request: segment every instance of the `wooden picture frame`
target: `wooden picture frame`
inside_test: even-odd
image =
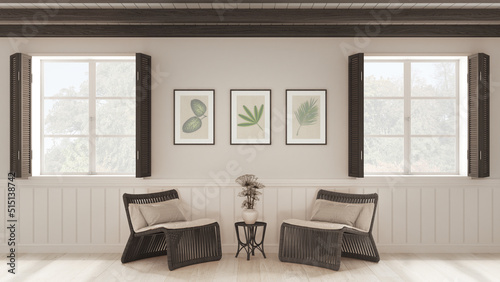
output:
[[[321,89],[302,90],[301,89],[286,90],[286,145],[327,145],[327,90]]]
[[[174,145],[215,145],[215,90],[182,90],[174,90]]]
[[[230,145],[243,144],[250,144],[271,145],[271,90],[250,90],[231,90],[230,97]]]

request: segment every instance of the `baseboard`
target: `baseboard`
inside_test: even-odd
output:
[[[403,245],[389,244],[377,244],[377,247],[380,253],[500,253],[500,245],[472,244],[445,244],[441,245],[439,244],[417,244],[413,245],[407,244]]]
[[[124,249],[125,245],[119,244],[20,244],[16,249],[16,253],[122,253]],[[6,247],[5,249],[7,252],[8,250]]]
[[[52,245],[46,244],[24,244],[19,246],[15,249],[16,253],[122,253],[125,246],[121,244],[56,244]],[[236,254],[237,248],[237,244],[222,244],[222,252],[225,254]],[[265,245],[265,253],[278,253],[278,244],[271,244],[269,245]],[[6,246],[1,246],[0,251],[3,253],[8,253],[10,249]]]
[[[377,247],[380,253],[500,253],[500,245],[468,244],[454,244],[440,245],[436,244],[430,245],[419,244],[411,245],[378,244]],[[53,245],[45,244],[26,244],[16,247],[16,253],[122,253],[124,248],[123,244],[57,244]],[[224,254],[236,254],[237,248],[237,244],[222,244],[222,250]],[[278,244],[265,244],[265,252],[270,254],[274,253],[278,253]],[[0,251],[3,253],[9,253],[9,246],[1,246]]]
[[[235,255],[237,251],[237,244],[222,244],[222,252],[225,254],[231,254]],[[273,254],[271,253],[277,254],[278,252],[278,244],[265,244],[264,246],[264,250],[266,254]],[[245,251],[243,250],[240,253]]]

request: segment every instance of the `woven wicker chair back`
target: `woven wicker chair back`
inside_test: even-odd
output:
[[[168,190],[154,193],[142,194],[130,194],[124,193],[123,198],[125,209],[130,230],[132,233],[136,233],[133,229],[132,224],[130,217],[128,205],[131,203],[138,204],[145,204],[161,202],[165,201],[179,198],[176,190]]]
[[[378,200],[378,194],[375,193],[371,194],[358,194],[342,193],[320,189],[317,194],[317,199],[322,199],[331,201],[344,203],[361,204],[372,203],[374,204],[374,208],[371,221],[369,232],[371,233],[373,226]]]

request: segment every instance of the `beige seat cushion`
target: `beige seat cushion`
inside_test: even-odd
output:
[[[311,221],[296,219],[288,219],[283,221],[283,223],[286,223],[297,226],[301,226],[311,228],[321,229],[332,230],[340,230],[344,228],[348,228],[353,229],[359,231],[364,231],[355,227],[349,226],[348,225],[335,223],[318,221]]]
[[[318,221],[311,221],[296,219],[287,219],[282,222],[287,223],[293,225],[306,227],[311,228],[324,229],[335,230],[339,230],[347,226],[348,225],[335,223]]]
[[[201,218],[203,219],[199,219],[191,221],[183,221],[177,222],[163,223],[145,227],[138,230],[137,232],[142,232],[150,230],[159,228],[174,229],[179,229],[196,227],[211,224],[216,222],[216,220],[207,218]]]

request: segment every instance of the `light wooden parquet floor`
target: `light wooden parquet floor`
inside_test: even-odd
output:
[[[336,271],[310,266],[280,262],[276,254],[269,254],[266,260],[259,253],[248,262],[243,255],[236,259],[233,254],[224,254],[220,261],[200,264],[169,271],[167,265],[166,256],[151,258],[125,264],[120,263],[120,254],[20,254],[18,258],[17,273],[13,275],[7,272],[6,263],[2,264],[3,269],[0,275],[0,281],[66,281],[70,282],[83,281],[241,281],[354,281],[500,281],[500,254],[382,254],[380,263],[372,263],[354,259],[342,258],[341,269]]]

